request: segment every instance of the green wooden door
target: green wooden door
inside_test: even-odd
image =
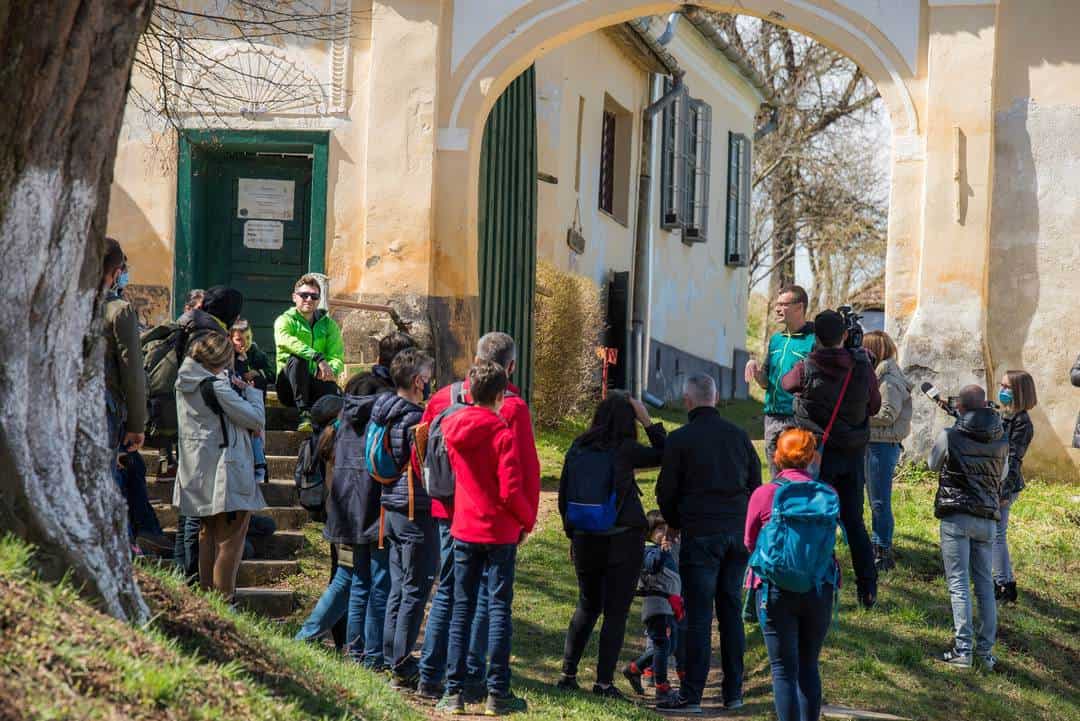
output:
[[[536,261],[537,149],[534,70],[531,66],[511,83],[496,102],[486,123],[482,146],[479,197],[479,226],[480,332],[503,331],[513,336],[518,346],[518,367],[514,379],[527,399],[531,394],[532,369],[531,365]]]
[[[261,155],[253,153],[204,151],[205,212],[201,286],[206,287],[220,284],[235,288],[245,295],[243,314],[252,324],[256,343],[273,358],[273,324],[275,318],[292,305],[291,297],[294,281],[308,270],[309,239],[311,209],[312,159],[303,156]]]

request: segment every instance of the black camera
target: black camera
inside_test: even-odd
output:
[[[860,322],[863,316],[855,311],[850,305],[842,305],[837,308],[837,312],[841,315],[847,337],[843,347],[850,349],[857,349],[862,347],[864,333],[864,329]]]

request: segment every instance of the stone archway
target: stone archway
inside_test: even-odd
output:
[[[851,57],[879,87],[893,125],[886,310],[888,329],[903,339],[903,354],[917,379],[934,378],[952,388],[965,382],[984,381],[990,362],[985,339],[992,139],[991,102],[995,9],[991,1],[968,7],[936,6],[886,10],[867,0],[746,0],[699,3],[709,9],[757,15],[799,31]],[[490,3],[456,0],[440,44],[435,216],[430,285],[432,296],[457,299],[447,312],[446,326],[465,338],[475,338],[478,277],[476,263],[479,160],[484,123],[491,107],[508,83],[541,54],[591,31],[643,15],[667,13],[684,7],[682,3],[633,0],[546,0],[506,2],[493,10]],[[940,421],[928,403],[917,408],[918,448],[926,445]]]

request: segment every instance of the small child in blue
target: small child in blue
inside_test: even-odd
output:
[[[668,659],[674,649],[679,668],[684,665],[679,651],[678,624],[685,616],[676,554],[667,539],[668,526],[658,510],[647,513],[649,529],[637,594],[643,597],[642,616],[649,642],[644,654],[625,668],[623,673],[635,692],[643,695],[642,675],[647,668],[652,667],[657,699],[663,699],[672,692],[668,676]]]

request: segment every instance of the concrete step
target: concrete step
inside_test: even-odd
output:
[[[256,512],[260,515],[270,516],[280,531],[301,529],[310,519],[310,515],[307,510],[299,506],[271,506]],[[179,509],[169,504],[154,504],[154,510],[161,526],[172,528],[177,526],[177,520],[179,513]]]
[[[284,480],[289,480],[293,479],[296,462],[296,454],[292,455],[267,455],[268,474],[271,479]],[[147,467],[148,479],[152,477],[156,478],[159,471],[159,456],[157,450],[141,450],[140,452]]]
[[[299,412],[294,408],[289,408],[276,404],[272,406],[268,404],[265,410],[266,416],[266,427],[271,430],[294,430],[299,422]]]
[[[281,618],[287,616],[294,610],[296,602],[294,591],[286,589],[275,589],[255,587],[238,587],[235,592],[235,600],[238,606],[254,613],[270,618]]]
[[[257,587],[271,585],[279,582],[283,579],[299,572],[299,564],[294,560],[254,559],[242,561],[238,572],[237,585],[243,587]]]
[[[291,507],[299,505],[299,500],[293,480],[271,480],[270,482],[261,484],[260,489],[268,507]],[[150,501],[165,504],[171,504],[173,499],[173,490],[175,483],[175,479],[159,480],[155,478],[147,478],[147,485],[148,493]]]
[[[294,557],[300,549],[304,547],[307,542],[303,532],[298,530],[284,531],[278,530],[272,536],[252,539],[256,559],[269,560],[288,560]],[[165,528],[162,533],[171,541],[175,538],[176,528]]]
[[[266,431],[265,437],[266,441],[265,449],[266,455],[291,456],[295,458],[302,442],[311,436],[307,433],[301,433],[294,430]]]

